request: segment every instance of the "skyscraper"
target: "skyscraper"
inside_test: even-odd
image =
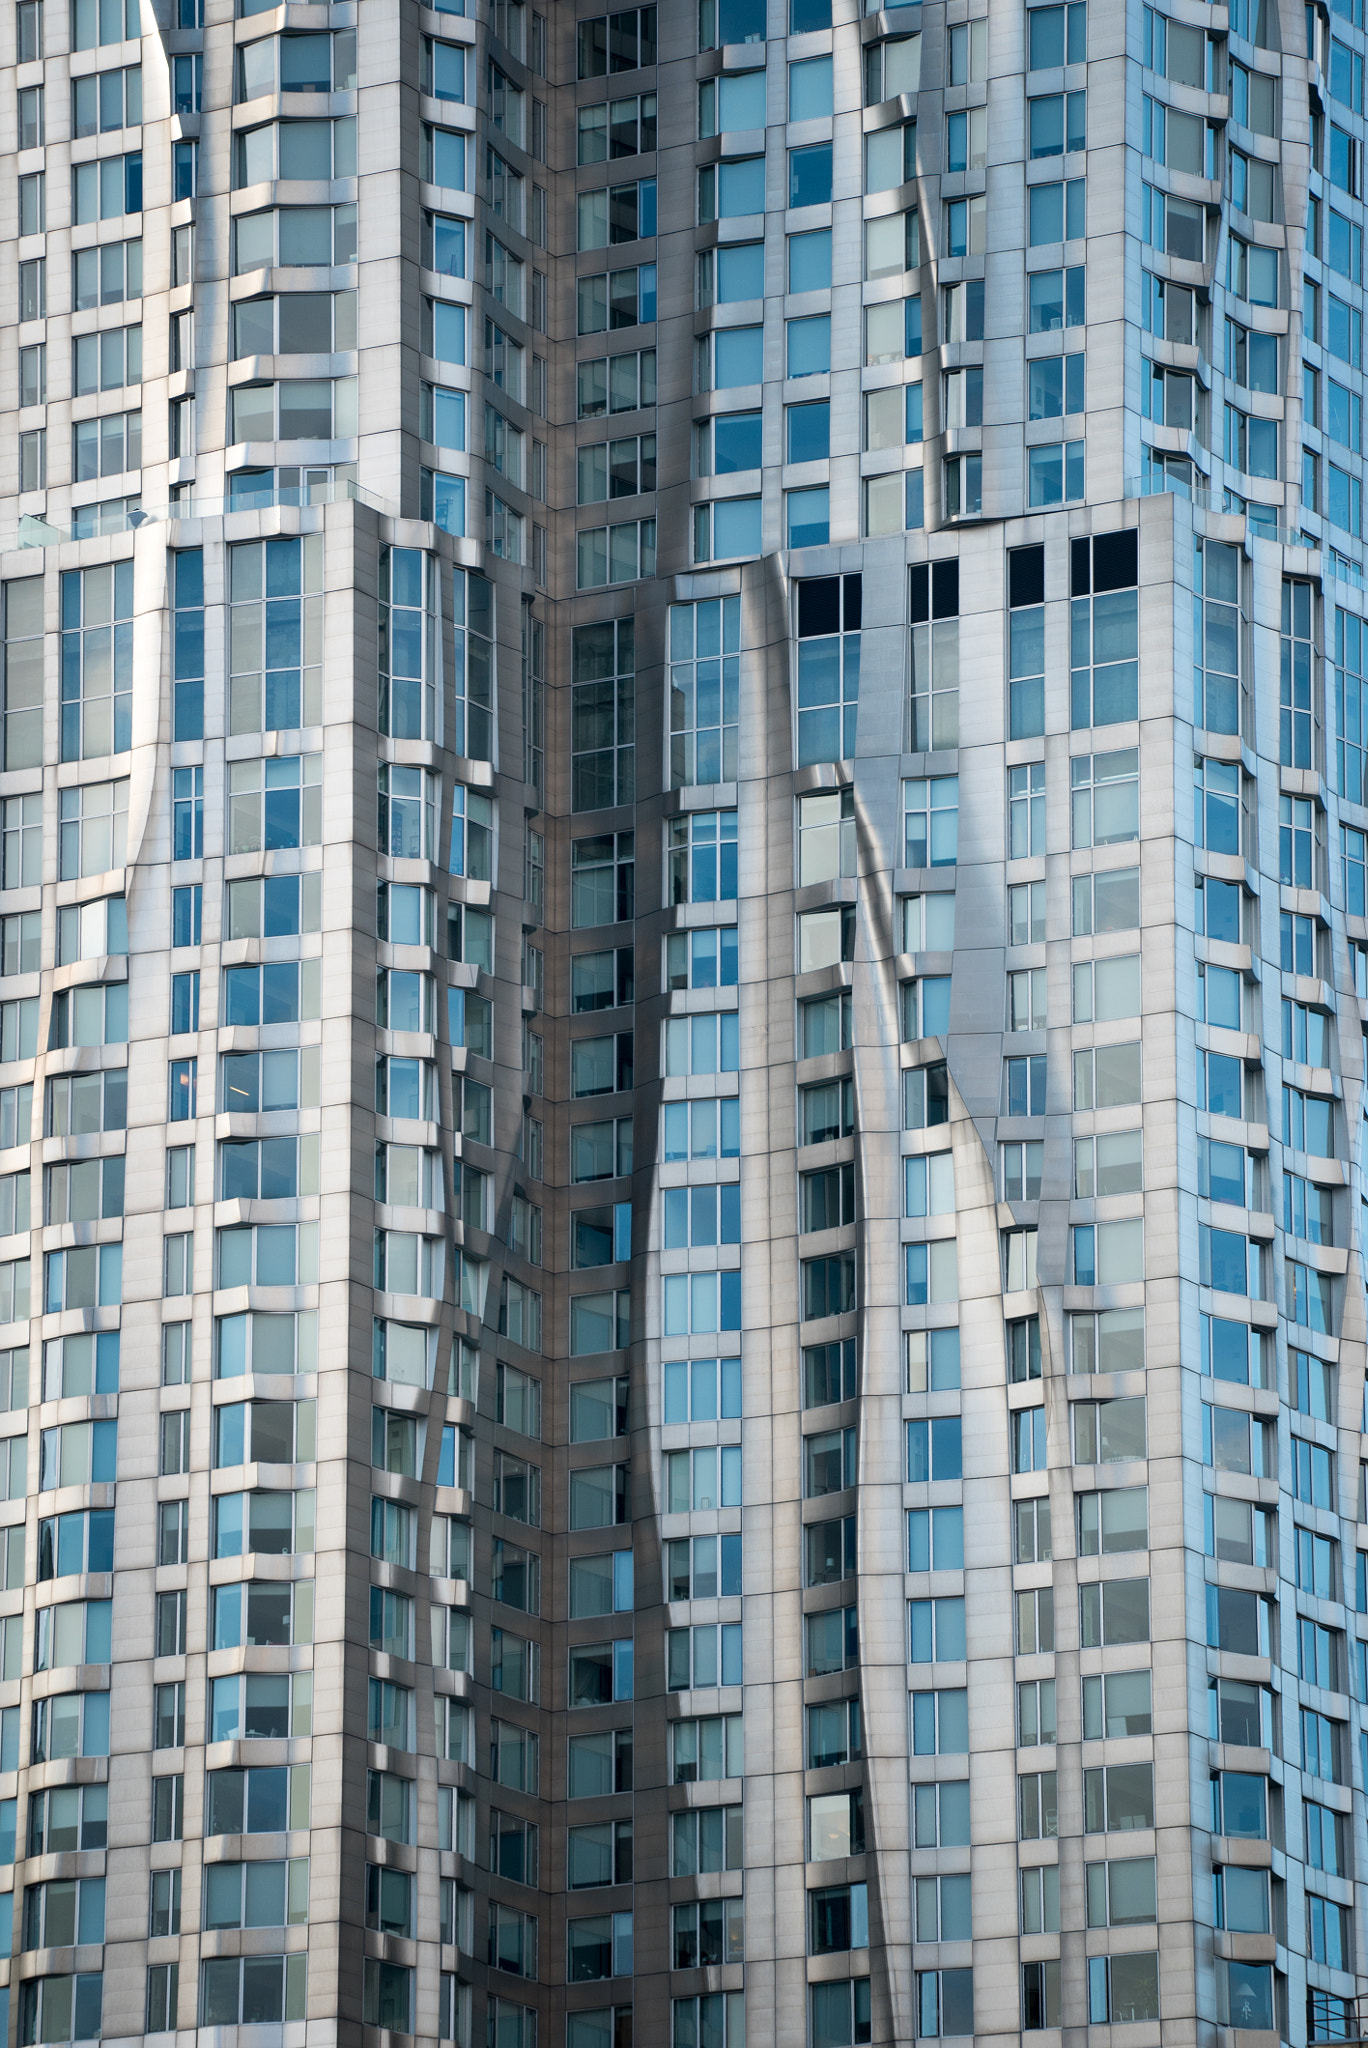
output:
[[[706,0],[633,9],[173,0],[9,0],[1,13],[0,521],[0,1886],[7,2048],[207,2030],[218,2048],[378,2048],[380,2033],[469,2048],[831,2048],[980,2035],[1119,2048],[1268,2048],[1358,2037],[1356,1883],[1368,1854],[1368,1484],[1363,1124],[1368,1018],[1368,715],[1362,534],[1363,4],[948,0],[859,15],[843,0]]]

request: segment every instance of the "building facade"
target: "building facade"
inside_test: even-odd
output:
[[[376,2048],[379,2033],[475,2048],[839,2048],[961,2036],[1247,2048],[1355,2037],[1368,1835],[1368,1584],[1363,1135],[1368,1017],[1368,712],[1362,534],[1363,3],[956,0],[857,14],[852,0],[698,0],[595,15],[585,4],[14,0],[0,12],[0,631],[0,1928],[14,2047],[200,2031],[219,2048]]]

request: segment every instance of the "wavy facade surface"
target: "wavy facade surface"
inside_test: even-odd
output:
[[[14,2047],[177,2033],[229,2048],[375,2046],[381,2033],[479,2048],[839,2048],[961,2036],[1233,2048],[1357,2040],[1368,1751],[1363,1105],[1368,1019],[1368,722],[1362,560],[1362,4],[955,0],[858,15],[848,0],[698,0],[596,15],[585,5],[13,0],[0,18],[0,629],[0,1928]]]

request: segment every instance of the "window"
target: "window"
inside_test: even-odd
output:
[[[1140,1191],[1143,1186],[1141,1132],[1103,1134],[1096,1139],[1076,1139],[1074,1145],[1074,1192],[1076,1197],[1083,1199]]]
[[[1283,1173],[1283,1223],[1288,1233],[1319,1245],[1332,1245],[1335,1238],[1333,1196],[1331,1190],[1318,1187],[1300,1176]]]
[[[814,1084],[799,1090],[800,1124],[800,1144],[822,1143],[832,1138],[851,1135],[853,1128],[853,1088],[849,1079]]]
[[[864,192],[877,193],[900,187],[917,177],[917,142],[916,119],[869,130],[865,135]],[[981,168],[984,158],[983,109],[973,109],[978,120],[968,121],[961,115],[958,126],[963,130],[974,129],[972,141],[952,130],[949,138],[951,154],[963,160],[950,162],[953,169]],[[898,45],[871,46],[866,55],[867,67],[872,57],[876,61],[883,52]],[[919,39],[913,39],[912,47],[919,50]],[[790,152],[791,161],[799,152]]]
[[[1009,1032],[1043,1030],[1046,1025],[1046,969],[1014,969],[1006,975],[1006,1010],[1005,1029]]]
[[[495,830],[494,800],[457,782],[453,787],[451,838],[448,871],[455,875],[462,875],[471,880],[489,880],[494,862]]]
[[[1054,157],[1086,148],[1086,92],[1079,91],[1031,97],[1027,101],[1029,148],[1030,159]]]
[[[1298,1412],[1311,1415],[1319,1420],[1333,1423],[1336,1419],[1336,1367],[1303,1351],[1289,1351],[1289,1390],[1293,1405]]]
[[[262,967],[224,968],[220,1015],[226,1025],[259,1025],[294,1022],[319,1015],[318,964],[307,962],[271,962]],[[391,1028],[401,1028],[400,1020],[413,1019],[405,1028],[432,1028],[432,986],[430,977],[381,969],[378,979],[377,1021],[383,1025],[393,1017]]]
[[[4,760],[6,768],[34,767],[41,759],[41,733],[43,674],[43,589],[41,577],[8,582],[4,587]],[[27,861],[10,859],[11,850],[18,852],[22,834],[9,828],[11,814],[17,822],[25,810],[25,800],[17,797],[5,804],[5,844],[4,881],[8,888],[38,877],[38,853]],[[26,800],[38,820],[41,816],[41,799]],[[37,824],[28,838],[36,850],[41,832]],[[19,971],[9,967],[7,944],[6,971]]]
[[[1149,1641],[1149,1579],[1115,1580],[1080,1587],[1080,1643],[1085,1648],[1136,1643]]]
[[[1333,1508],[1335,1501],[1335,1466],[1332,1452],[1299,1436],[1292,1438],[1292,1468],[1294,1497],[1312,1506]],[[1233,1439],[1235,1456],[1244,1456],[1247,1464],[1253,1464],[1236,1430],[1227,1425],[1223,1432],[1217,1418],[1231,1411],[1213,1410],[1211,1424],[1216,1456],[1221,1456],[1223,1436],[1228,1446]],[[1263,1438],[1255,1438],[1255,1451],[1263,1450]]]
[[[954,944],[954,920],[955,898],[952,892],[937,892],[900,898],[900,950],[907,954],[952,952]]]
[[[284,1956],[206,1959],[201,1966],[200,2022],[204,2025],[230,2025],[300,2019],[306,2011],[307,1981],[307,1955],[299,1952]]]
[[[639,352],[582,361],[577,368],[578,416],[584,418],[634,411],[655,404],[656,357],[654,349]]]
[[[316,1431],[314,1402],[260,1401],[221,1404],[214,1409],[213,1460],[214,1468],[253,1463],[290,1464],[313,1460]]]
[[[565,1930],[565,1971],[572,1986],[607,1976],[630,1976],[633,1965],[633,1918],[630,1913],[603,1913],[594,1919],[570,1919]]]
[[[1124,748],[1115,754],[1076,754],[1071,761],[1071,812],[1073,816],[1073,846],[1110,846],[1139,837],[1141,826],[1141,783],[1139,779],[1139,752],[1133,748]]]
[[[127,1071],[120,1067],[103,1073],[56,1076],[48,1084],[44,1134],[54,1136],[75,1136],[105,1130],[123,1130],[126,1122]],[[31,1090],[16,1091],[16,1101],[10,1113],[9,1129],[17,1135],[28,1130]],[[5,1109],[0,1099],[0,1114]]]
[[[289,1861],[261,1861],[213,1864],[205,1881],[204,1922],[205,1930],[301,1924],[307,1920],[309,1868],[307,1858]]]
[[[798,919],[797,965],[800,974],[853,959],[857,911],[854,905],[834,905],[829,908],[800,913]],[[735,951],[735,934],[727,933],[732,942]]]
[[[958,1415],[907,1422],[907,1478],[910,1483],[958,1479],[962,1476],[961,1420]]]
[[[735,1010],[667,1019],[665,1036],[665,1074],[670,1075],[703,1075],[735,1073],[739,1064],[739,1018]],[[728,963],[724,952],[723,968]]]
[[[918,1306],[948,1302],[958,1298],[957,1246],[952,1238],[906,1246],[905,1251],[905,1297],[909,1305]]]
[[[733,811],[691,812],[679,819],[667,821],[667,904],[735,901],[737,893],[737,814]],[[572,913],[575,900],[572,878]]]
[[[799,766],[825,760],[847,759],[853,757],[858,703],[861,605],[861,578],[850,576],[808,580],[798,585],[798,692],[797,741]]]
[[[1210,730],[1234,734],[1240,730],[1240,657],[1243,634],[1241,617],[1239,551],[1233,546],[1207,540],[1196,545],[1195,574],[1198,595],[1197,622],[1199,636],[1195,674],[1197,697],[1194,722]]]
[[[62,572],[62,676],[61,751],[63,760],[83,759],[126,750],[131,745],[132,561],[128,560],[100,568]],[[76,817],[81,816],[83,790],[63,791],[64,802],[74,804]]]
[[[1357,803],[1368,797],[1368,759],[1365,755],[1364,713],[1368,710],[1368,696],[1364,682],[1362,621],[1337,606],[1335,614],[1335,661],[1334,670],[1336,702],[1336,774],[1338,791]]]
[[[714,1781],[742,1775],[742,1722],[738,1714],[672,1722],[670,1728],[670,1782],[676,1784]]]
[[[1019,1473],[1045,1469],[1047,1461],[1045,1415],[1043,1406],[1014,1408],[1010,1414],[1013,1471]]]
[[[72,251],[72,308],[81,312],[93,305],[118,305],[127,299],[140,299],[143,294],[143,245],[139,239],[132,242],[102,242],[98,247]],[[45,305],[45,267],[41,258],[18,266],[18,288],[20,292],[20,318],[41,319]]]
[[[664,1465],[666,1512],[679,1513],[708,1508],[739,1506],[741,1502],[741,1453],[739,1445],[665,1453]],[[574,1477],[587,1482],[596,1475],[582,1472]],[[606,1468],[622,1476],[626,1468]],[[587,1483],[578,1490],[588,1497]]]
[[[311,1642],[313,1635],[313,1602],[310,1581],[298,1581],[294,1589],[269,1581],[249,1581],[244,1585],[225,1585],[214,1590],[212,1612],[212,1648],[219,1649]],[[249,1675],[244,1716],[238,1678],[213,1682],[211,1722],[217,1740],[235,1732],[251,1735],[287,1734],[292,1710],[286,1686],[268,1674]],[[311,1678],[307,1672],[293,1682],[294,1734],[307,1733],[307,1712],[311,1699]]]
[[[1145,1400],[1141,1397],[1096,1401],[1075,1402],[1071,1405],[1074,1462],[1081,1465],[1142,1460],[1146,1456]]]
[[[1043,854],[1045,850],[1045,765],[1041,763],[1008,770],[1009,859],[1017,859]],[[1045,935],[1032,929],[1028,936],[1018,937],[1014,911],[1011,944],[1027,943]],[[1043,664],[1043,640],[1023,661],[1023,667]],[[1013,625],[1013,663],[1016,659],[1015,615]],[[1043,688],[1043,674],[1038,680]]]
[[[275,180],[325,180],[356,175],[356,125],[354,119],[324,120],[284,120],[234,132],[233,188],[240,189]],[[424,172],[428,182],[441,182],[453,176],[457,186],[464,186],[464,137],[445,130],[425,130],[428,154]],[[449,138],[452,145],[445,154],[433,144],[432,137]]]
[[[694,560],[701,561],[760,553],[760,498],[739,496],[694,508]],[[726,415],[710,423],[704,432],[712,438],[713,455],[700,454],[700,461],[715,461],[719,467],[757,455],[751,415]]]
[[[72,1850],[105,1849],[107,1837],[107,1785],[100,1784],[66,1787],[34,1793],[29,1802],[27,1837],[27,1854],[38,1856]]]
[[[951,865],[957,862],[958,816],[958,777],[943,776],[903,782],[904,842],[904,865],[910,868]]]
[[[153,1962],[147,1965],[147,1998],[143,2020],[147,2034],[172,2034],[176,2028],[176,2013],[180,1999],[180,1964],[176,1962]],[[154,1887],[161,1875],[172,1879],[177,1889],[180,1882],[180,1872],[167,1871],[154,1878]],[[176,1930],[181,1925],[176,1914]]]
[[[1211,1739],[1249,1747],[1272,1747],[1272,1694],[1265,1688],[1236,1680],[1215,1680],[1209,1688],[1210,1728]]]
[[[118,1304],[121,1299],[122,1273],[122,1245],[113,1244],[78,1248],[45,1254],[44,1311],[52,1313],[69,1309]]]
[[[1132,1222],[1118,1221],[1073,1226],[1071,1236],[1072,1269],[1075,1284],[1083,1286],[1119,1284],[1143,1279],[1143,1223],[1137,1218]]]
[[[959,627],[958,561],[936,563],[929,578],[926,567],[909,570],[911,627],[911,690],[909,743],[914,753],[958,745]]]
[[[436,574],[432,559],[413,549],[386,549],[382,555],[380,621],[380,731],[397,738],[432,738],[436,736],[435,678],[431,673]],[[318,599],[304,598],[300,602],[310,622]],[[317,711],[298,722],[316,722]],[[282,543],[266,542],[269,566],[269,551]],[[319,688],[316,671],[312,673],[314,692]],[[268,702],[266,727],[273,723]],[[321,573],[321,551],[314,574]],[[309,566],[306,539],[305,568]],[[234,567],[240,551],[234,549]],[[312,675],[306,671],[306,688]]]
[[[0,1412],[14,1412],[27,1408],[29,1381],[29,1351],[27,1345],[0,1351]]]
[[[1338,1544],[1332,1539],[1314,1535],[1312,1531],[1299,1527],[1295,1530],[1296,1580],[1298,1586],[1315,1597],[1333,1601],[1339,1598]]]
[[[584,1270],[615,1263],[630,1257],[631,1219],[631,1203],[617,1203],[600,1207],[580,1209],[572,1212],[571,1231],[571,1270]]]
[[[467,316],[465,307],[441,300],[425,298],[422,303],[422,352],[438,362],[464,365],[467,359]],[[507,344],[501,329],[486,321],[487,367],[496,386],[520,392],[522,377],[522,351],[513,344]],[[463,507],[464,491],[459,494]]]
[[[41,319],[46,315],[46,258],[39,257],[22,260],[18,265],[19,299],[19,317],[24,320]],[[88,281],[93,270],[89,263],[83,266],[73,257],[73,279],[82,281],[84,295],[88,297],[91,287]],[[141,242],[134,245],[138,248],[140,264]],[[97,252],[83,252],[89,257]],[[122,252],[123,245],[117,245]]]
[[[916,1971],[917,2037],[922,2039],[972,2035],[974,2031],[973,1977],[970,1968]],[[922,1880],[917,1889],[920,1898]]]
[[[969,1789],[967,1782],[949,1782],[915,1785],[913,1789],[914,1821],[914,1846],[919,1847],[937,1847],[967,1846],[970,1838]]]
[[[763,213],[765,205],[765,164],[763,156],[724,158],[719,164],[702,166],[697,175],[697,218],[700,223]],[[791,200],[789,204],[810,203]]]
[[[656,179],[650,179],[580,192],[578,199],[578,247],[581,252],[651,237],[656,234]]]
[[[1225,409],[1225,460],[1232,467],[1252,477],[1272,478],[1278,474],[1278,438],[1276,421],[1251,417],[1228,405]]]
[[[829,488],[823,485],[787,492],[785,497],[787,545],[791,548],[825,544],[829,538]],[[792,435],[796,415],[807,413],[807,408],[789,408],[788,427]],[[803,458],[791,455],[794,460]]]
[[[1085,1833],[1112,1832],[1153,1828],[1154,1822],[1153,1765],[1145,1763],[1089,1769],[1084,1771]]]
[[[313,1551],[314,1495],[311,1489],[294,1493],[260,1490],[244,1494],[222,1494],[215,1497],[213,1557],[240,1556],[252,1551],[276,1555]]]
[[[672,787],[735,780],[738,712],[740,607],[737,597],[670,607],[670,702]]]
[[[1017,1730],[1019,1746],[1035,1746],[1054,1743],[1056,1736],[1055,1680],[1041,1679],[1017,1683]]]
[[[652,92],[580,107],[577,122],[578,137],[577,160],[581,166],[655,151],[657,128],[657,95]],[[625,17],[614,16],[615,22]]]
[[[815,1407],[852,1398],[857,1390],[857,1364],[853,1339],[803,1348],[804,1388],[804,1407]],[[935,1334],[957,1336],[958,1332],[942,1332]]]
[[[657,266],[653,263],[642,264],[578,278],[577,295],[577,332],[582,335],[601,333],[653,322],[657,316]],[[502,346],[517,348],[495,328]],[[520,388],[522,376],[520,360],[516,373],[516,383]]]
[[[856,1570],[856,1541],[854,1516],[848,1516],[806,1525],[804,1538],[805,1582],[813,1586],[838,1582]]]
[[[740,1622],[718,1626],[713,1624],[668,1631],[666,1639],[667,1665],[667,1690],[683,1690],[740,1684],[742,1680],[742,1635]],[[630,1658],[630,1645],[617,1645],[618,1662],[622,1662],[624,1652]]]
[[[655,7],[629,8],[625,14],[595,14],[581,23],[578,33],[578,54],[580,58],[580,78],[606,78],[609,72],[633,72],[655,62]]]
[[[84,1664],[107,1664],[111,1658],[110,1603],[104,1600],[66,1602],[38,1609],[34,1623],[34,1669],[40,1671]]]
[[[287,755],[230,763],[228,805],[228,851],[237,853],[318,844],[321,833],[321,794],[322,764],[320,755]],[[425,771],[381,766],[381,841],[388,853],[418,854],[419,848],[406,843],[409,833],[418,834],[419,793]]]
[[[1217,1469],[1263,1476],[1270,1462],[1271,1455],[1267,1430],[1261,1422],[1253,1421],[1244,1410],[1203,1404],[1203,1460]],[[1305,1482],[1308,1498],[1324,1490],[1328,1494],[1328,1478],[1332,1468],[1328,1453],[1321,1453],[1319,1458],[1309,1455],[1303,1460],[1298,1474],[1294,1455],[1294,1477]]]
[[[809,1892],[809,1952],[815,1955],[840,1952],[868,1947],[867,1885],[859,1884],[815,1888]]]
[[[906,93],[915,94],[919,90],[920,76],[921,39],[919,33],[867,45],[865,55],[865,105],[873,106]]]
[[[1301,1711],[1301,1752],[1303,1769],[1331,1783],[1341,1783],[1343,1776],[1341,1759],[1346,1757],[1348,1731],[1343,1724],[1304,1707]],[[1344,1683],[1342,1637],[1299,1618],[1298,1627],[1298,1671],[1307,1682],[1338,1691]]]
[[[627,1174],[631,1172],[631,1119],[618,1119],[599,1123],[579,1124],[571,1126],[571,1182],[580,1183]],[[682,1156],[691,1156],[687,1149]]]
[[[1163,368],[1145,359],[1142,363],[1141,416],[1153,420],[1156,424],[1189,432],[1195,429],[1201,439],[1205,439],[1205,395],[1191,374]]]
[[[19,2038],[27,2043],[41,2041],[53,2043],[98,2038],[102,2023],[103,1976],[97,1972],[74,1975],[43,1976],[24,1981],[20,1998]]]
[[[1032,358],[1028,367],[1028,418],[1033,420],[1058,418],[1064,415],[1080,413],[1084,410],[1084,355],[1080,352],[1070,355]]]
[[[1112,1107],[1139,1102],[1141,1098],[1141,1047],[1138,1042],[1076,1051],[1073,1060],[1073,1100],[1075,1110]]]
[[[72,224],[86,224],[139,212],[142,208],[143,162],[141,149],[120,155],[102,157],[72,166]],[[36,128],[42,132],[41,89],[29,89],[19,92],[20,132],[23,136],[26,110],[36,105]],[[98,76],[119,78],[119,73],[105,73]]]
[[[356,208],[352,205],[287,207],[237,216],[234,225],[233,260],[234,275],[277,266],[340,266],[356,262]]]
[[[954,1212],[954,1158],[951,1153],[932,1153],[903,1160],[903,1213],[910,1217],[950,1217]],[[854,1190],[852,1190],[852,1216],[843,1221],[851,1221],[854,1216]],[[817,1180],[817,1176],[809,1176],[809,1180]]]
[[[788,254],[788,292],[795,293],[806,291],[827,291],[831,282],[831,229],[827,227],[811,227],[786,239]],[[756,287],[749,297],[760,297],[760,279],[756,279]],[[723,90],[734,81],[725,79]],[[719,265],[723,253],[719,249]]]
[[[902,449],[906,445],[920,443],[923,437],[923,384],[919,382],[890,386],[864,394],[864,449],[873,452]],[[905,482],[908,493],[921,489],[919,472],[893,472],[867,481],[877,488],[870,492],[866,532],[893,531],[922,523],[898,502]],[[789,460],[798,460],[827,455],[829,404],[824,400],[820,405],[822,439],[820,447],[804,440],[803,451],[794,452],[798,444],[793,429],[799,418],[806,418],[813,409],[807,407],[789,408]]]
[[[963,1511],[961,1507],[908,1510],[908,1571],[963,1569]]]
[[[317,1153],[309,1141],[287,1138],[251,1140],[223,1140],[220,1146],[221,1199],[279,1199],[316,1191],[317,1175]]]
[[[629,1469],[625,1464],[576,1468],[570,1477],[570,1527],[575,1528],[611,1527],[628,1520],[629,1490]],[[699,1483],[706,1484],[706,1476]]]
[[[243,103],[280,92],[326,93],[330,91],[352,89],[356,84],[354,35],[345,32],[336,36],[314,33],[264,38],[238,47],[235,101]],[[431,90],[431,73],[424,89]]]
[[[919,295],[900,300],[883,301],[865,308],[865,365],[870,366],[899,363],[920,356],[922,349],[921,304]]]
[[[575,629],[573,647],[572,766],[572,808],[579,811],[632,801],[634,791],[634,639],[631,619]]]
[[[42,1763],[109,1754],[109,1691],[52,1693],[33,1704],[30,1746],[31,1762]]]
[[[1014,1527],[1014,1553],[1017,1565],[1045,1565],[1055,1553],[1051,1523],[1051,1502],[1043,1497],[1016,1502],[1012,1516]]]
[[[927,1331],[908,1332],[906,1338],[907,1362],[907,1391],[913,1393],[959,1389],[960,1383],[959,1329],[951,1327]],[[850,1370],[855,1370],[852,1359]]]
[[[1333,1100],[1285,1086],[1283,1090],[1282,1134],[1284,1145],[1312,1156],[1329,1158],[1335,1156],[1335,1121]]]
[[[1001,1115],[1006,1116],[1044,1116],[1044,1088],[1046,1084],[1046,1060],[1043,1053],[1030,1053],[1015,1059],[1003,1059],[1001,1066]]]
[[[1039,1380],[1041,1376],[1041,1355],[1038,1317],[1033,1316],[1009,1321],[1006,1325],[1006,1339],[1008,1383],[1019,1384]]]
[[[580,504],[599,503],[652,491],[656,488],[656,438],[651,434],[580,446],[577,452],[577,499]]]
[[[1279,878],[1284,884],[1305,889],[1321,887],[1324,862],[1324,820],[1318,806],[1312,800],[1282,795],[1279,800]],[[1357,880],[1352,871],[1355,864],[1352,858],[1355,836],[1362,845],[1361,835],[1342,837],[1346,889],[1354,889]]]

